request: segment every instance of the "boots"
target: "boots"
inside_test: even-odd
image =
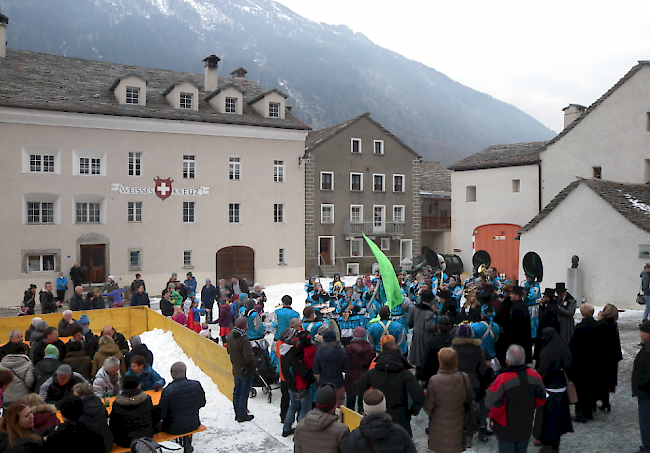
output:
[[[488,435],[487,428],[485,427],[480,427],[478,435],[478,438],[480,442],[487,443],[489,439],[488,440]]]

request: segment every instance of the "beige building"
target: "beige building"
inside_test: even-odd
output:
[[[195,272],[201,288],[204,278],[228,278],[234,275],[267,285],[302,280],[304,273],[304,164],[300,162],[308,127],[293,116],[283,94],[276,90],[264,91],[257,83],[245,79],[245,69],[234,70],[232,78],[218,77],[218,57],[207,57],[205,75],[82,60],[8,49],[0,62],[0,147],[3,196],[0,201],[4,214],[0,222],[2,232],[0,282],[11,297],[2,301],[6,305],[17,305],[21,293],[32,283],[41,288],[46,280],[54,281],[60,269],[68,277],[73,262],[81,263],[86,284],[100,284],[112,273],[122,286],[129,286],[135,272],[142,273],[151,294],[159,294],[171,273]]]

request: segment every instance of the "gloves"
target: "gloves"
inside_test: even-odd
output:
[[[160,391],[162,387],[162,385],[158,383],[154,383],[153,386],[153,390],[156,391]]]

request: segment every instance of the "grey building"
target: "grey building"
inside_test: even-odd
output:
[[[421,162],[420,169],[421,207],[422,229],[422,255],[430,248],[438,254],[452,253],[451,242],[451,171],[437,162]]]
[[[369,273],[376,260],[364,240],[362,232],[375,241],[397,268],[402,260],[418,254],[421,248],[420,189],[420,156],[369,116],[367,112],[346,122],[308,134],[306,141],[305,185],[305,270],[307,275],[331,276],[335,272],[352,275]]]

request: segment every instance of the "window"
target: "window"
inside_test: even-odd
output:
[[[282,160],[274,160],[274,182],[284,182],[284,164]]]
[[[183,204],[183,222],[186,223],[194,223],[195,221],[195,202],[191,201],[184,201]]]
[[[375,140],[374,143],[374,154],[377,155],[383,155],[384,153],[384,144],[383,140]]]
[[[54,203],[50,202],[27,202],[27,224],[54,224]]]
[[[411,260],[412,260],[413,256],[412,251],[412,246],[413,240],[411,239],[403,239],[401,240],[400,241],[400,262],[407,258]]]
[[[404,192],[404,175],[393,175],[393,191],[396,192]]]
[[[44,254],[42,255],[28,255],[27,260],[27,272],[46,272],[55,270],[55,254]]]
[[[351,223],[361,223],[363,220],[363,205],[351,205],[350,208],[350,219]]]
[[[232,180],[240,180],[241,166],[241,161],[239,157],[230,157],[229,162],[229,179]]]
[[[333,224],[334,222],[334,205],[332,204],[321,204],[321,223],[326,224]]]
[[[373,191],[376,192],[384,192],[385,187],[384,182],[385,184],[385,176],[380,174],[374,174],[373,177]]]
[[[599,167],[593,167],[593,178],[598,179],[602,179],[602,168],[598,166]]]
[[[101,158],[95,158],[81,157],[79,160],[79,174],[84,174],[101,175]]]
[[[351,153],[361,153],[362,150],[361,145],[361,139],[356,138],[352,138],[351,141]]]
[[[402,205],[394,205],[393,208],[393,221],[396,222],[404,222],[405,215],[404,212],[404,206]]]
[[[100,223],[100,203],[88,202],[76,202],[76,224],[87,223],[93,223],[97,224]]]
[[[385,232],[385,206],[381,205],[374,205],[373,208],[373,232]]]
[[[30,171],[33,172],[54,173],[54,155],[48,155],[30,154]]]
[[[139,250],[130,250],[129,253],[129,269],[133,271],[137,270],[141,270],[141,251]]]
[[[236,114],[237,112],[237,98],[233,97],[226,97],[225,102],[225,113],[229,113]]]
[[[128,171],[129,176],[141,176],[141,168],[142,152],[129,152]]]
[[[350,173],[350,190],[353,191],[362,191],[363,189],[363,174],[361,173]]]
[[[282,265],[285,264],[285,250],[284,248],[280,248],[279,250],[278,257],[278,264]]]
[[[466,186],[466,202],[476,202],[476,186]]]
[[[269,117],[274,118],[279,118],[280,116],[280,104],[275,102],[269,102]]]
[[[142,222],[142,202],[128,202],[128,222]]]
[[[240,223],[240,203],[230,203],[229,206],[229,223]]]
[[[195,155],[183,155],[183,179],[195,179]]]
[[[347,263],[346,268],[346,274],[349,275],[359,275],[359,263]]]
[[[449,211],[445,209],[441,209],[439,215],[441,217],[449,217]]]
[[[363,239],[359,239],[357,238],[355,239],[351,239],[350,242],[350,256],[353,257],[359,257],[363,256]]]
[[[139,98],[140,88],[136,87],[131,87],[127,86],[126,89],[126,104],[139,104]]]
[[[520,180],[518,179],[514,179],[516,180],[512,180],[512,192],[516,193],[520,192]]]
[[[283,208],[283,204],[274,204],[274,223],[284,223]]]
[[[381,238],[380,246],[381,250],[386,251],[390,250],[390,238]]]
[[[192,264],[192,251],[190,250],[184,250],[183,263],[183,267],[185,268],[189,268],[193,267]]]
[[[324,191],[330,191],[334,189],[333,184],[333,172],[321,172],[321,185],[320,189]]]
[[[180,108],[183,109],[192,109],[192,94],[190,93],[180,93]]]

